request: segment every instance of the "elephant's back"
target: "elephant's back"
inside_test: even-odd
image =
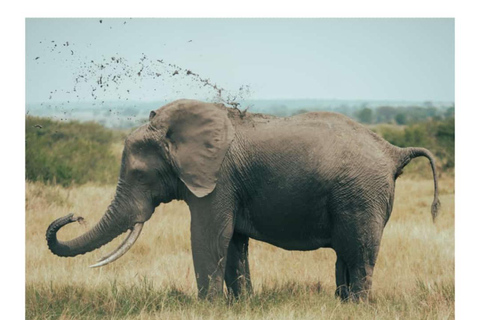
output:
[[[328,177],[332,175],[336,177],[351,172],[367,172],[374,176],[394,176],[398,166],[394,147],[367,128],[343,115],[330,112],[312,112],[285,118],[270,118],[254,125],[238,128],[237,135],[240,139],[241,149],[245,150],[246,159],[245,163],[250,163],[254,166],[270,168],[272,163],[295,172],[301,168],[304,175]]]
[[[285,118],[291,125],[299,127],[303,126],[316,128],[320,130],[325,129],[324,133],[328,135],[331,134],[338,135],[344,133],[346,136],[351,135],[368,135],[371,139],[372,135],[371,130],[361,124],[342,114],[332,112],[328,112],[309,112]],[[380,140],[384,140],[381,137]]]
[[[366,127],[341,114],[330,112],[310,112],[290,117],[278,118],[263,118],[259,121],[254,121],[247,126],[243,126],[239,131],[244,134],[253,145],[265,143],[272,147],[276,146],[282,149],[277,151],[285,151],[291,148],[293,152],[300,152],[307,147],[311,151],[319,150],[324,154],[339,152],[355,151],[355,153],[379,153],[378,156],[384,156],[383,152],[393,146]]]

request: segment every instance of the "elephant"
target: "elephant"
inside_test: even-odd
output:
[[[129,250],[140,235],[143,225],[152,215],[156,207],[174,200],[185,200],[191,214],[191,245],[199,298],[208,299],[225,296],[224,284],[232,297],[253,292],[248,259],[249,238],[262,241],[287,250],[307,251],[322,248],[333,248],[337,257],[335,268],[336,287],[335,295],[344,301],[359,301],[368,300],[375,265],[384,228],[391,214],[394,201],[395,182],[405,166],[414,158],[421,156],[428,158],[433,173],[434,191],[431,214],[434,221],[439,209],[437,173],[433,154],[425,148],[415,147],[400,148],[391,144],[364,126],[343,115],[331,112],[312,112],[286,117],[247,112],[222,104],[183,99],[171,102],[150,113],[148,122],[135,130],[125,140],[118,182],[113,200],[100,220],[90,229],[80,236],[68,241],[58,241],[56,234],[61,227],[83,218],[69,214],[52,222],[45,233],[50,252],[62,257],[71,257],[98,249],[126,231],[131,231],[118,248],[90,267],[103,266],[119,258]]]

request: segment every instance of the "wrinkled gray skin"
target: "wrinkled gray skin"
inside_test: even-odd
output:
[[[403,167],[418,155],[429,158],[433,174],[435,190],[432,212],[434,219],[439,205],[436,170],[433,157],[428,150],[420,148],[399,148],[390,144],[366,128],[342,115],[328,112],[315,112],[284,118],[243,112],[218,104],[211,104],[190,100],[178,100],[151,112],[149,123],[137,129],[125,141],[119,180],[115,197],[99,223],[81,237],[65,242],[57,240],[56,233],[61,227],[78,219],[71,215],[55,220],[47,229],[47,241],[51,251],[58,256],[73,256],[91,251],[107,243],[122,233],[146,222],[160,203],[167,203],[174,199],[185,200],[191,210],[191,243],[199,297],[213,297],[223,294],[223,282],[236,297],[244,290],[252,291],[248,259],[248,242],[250,237],[289,250],[314,250],[320,248],[332,248],[337,254],[336,271],[337,297],[355,300],[367,298],[383,231],[393,207],[395,182]]]

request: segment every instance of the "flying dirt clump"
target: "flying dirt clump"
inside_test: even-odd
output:
[[[230,95],[226,98],[222,98],[222,92],[226,92],[227,90],[211,82],[210,79],[206,79],[202,78],[199,74],[195,73],[188,69],[181,68],[180,66],[173,64],[167,64],[170,66],[176,68],[176,69],[173,75],[179,74],[179,70],[183,72],[188,76],[192,76],[194,80],[199,82],[203,84],[203,86],[207,86],[214,90],[216,94],[216,98],[220,101],[232,106],[236,109],[240,106],[240,102],[235,102],[237,96]],[[250,87],[247,85],[239,87],[240,94],[238,95],[243,97],[242,93],[244,92],[249,94]],[[159,62],[163,64],[163,60],[156,60]],[[245,112],[250,107],[246,107],[246,109],[242,112]]]
[[[227,90],[207,78],[203,78],[198,74],[189,69],[183,68],[175,64],[165,62],[164,59],[150,59],[143,53],[138,63],[140,69],[134,70],[135,63],[130,63],[127,59],[114,56],[99,62],[91,60],[90,63],[84,63],[80,73],[75,77],[75,85],[73,91],[77,92],[77,86],[81,83],[90,84],[91,90],[91,96],[96,100],[101,92],[107,92],[107,88],[112,82],[114,92],[120,91],[122,82],[130,82],[137,83],[157,79],[165,81],[164,76],[170,74],[170,77],[185,75],[182,79],[184,83],[193,82],[199,83],[204,87],[210,88],[214,94],[213,100],[215,100],[230,105],[236,109],[238,109],[241,103],[236,101],[237,97],[241,99],[250,94],[250,89],[248,85],[241,86],[237,95],[229,94]],[[96,86],[90,82],[91,78],[96,79]],[[129,88],[123,92],[130,93]],[[121,91],[118,97],[121,101]]]
[[[106,101],[111,101],[113,96],[120,101],[128,101],[134,91],[148,95],[146,88],[152,88],[156,92],[165,88],[164,92],[168,91],[168,95],[175,94],[182,97],[183,88],[187,87],[205,96],[201,91],[207,89],[212,91],[211,99],[207,100],[225,103],[240,111],[241,100],[246,99],[250,94],[250,86],[242,85],[234,94],[207,78],[202,77],[190,69],[183,68],[173,63],[169,63],[162,59],[152,59],[143,52],[138,60],[129,60],[116,53],[103,56],[99,59],[94,59],[81,55],[74,42],[65,39],[61,41],[52,40],[44,44],[50,52],[57,53],[45,58],[57,61],[66,62],[66,68],[78,64],[79,68],[72,73],[72,88],[65,90],[59,89],[58,94],[73,96],[63,100],[73,101],[84,99],[89,96],[95,101],[101,101],[102,106]],[[52,90],[49,99],[53,101],[55,97],[57,90]],[[38,54],[35,59],[36,63],[41,60]],[[99,23],[107,22],[100,19]],[[242,111],[247,112],[247,107]],[[61,45],[57,45],[59,41]]]

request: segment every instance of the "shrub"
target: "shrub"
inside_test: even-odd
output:
[[[373,113],[372,109],[368,108],[363,108],[363,109],[357,112],[356,115],[359,121],[363,123],[369,124],[372,123],[373,119]]]
[[[395,116],[395,120],[397,124],[401,125],[405,125],[407,122],[407,116],[403,113],[399,113]]]
[[[389,126],[383,125],[377,126],[374,130],[390,143],[400,147],[407,147],[411,146],[424,147],[428,149],[434,153],[443,170],[446,169],[454,168],[455,164],[455,122],[454,118],[448,118],[444,120],[430,121],[420,123],[410,124],[404,128],[396,126]]]
[[[73,183],[82,184],[89,181],[93,181],[101,183],[113,183],[117,180],[120,164],[110,149],[115,137],[112,131],[92,122],[86,123],[81,123],[74,121],[66,123],[57,122],[46,118],[27,116],[26,121],[26,179],[32,181],[54,182],[67,187]]]

